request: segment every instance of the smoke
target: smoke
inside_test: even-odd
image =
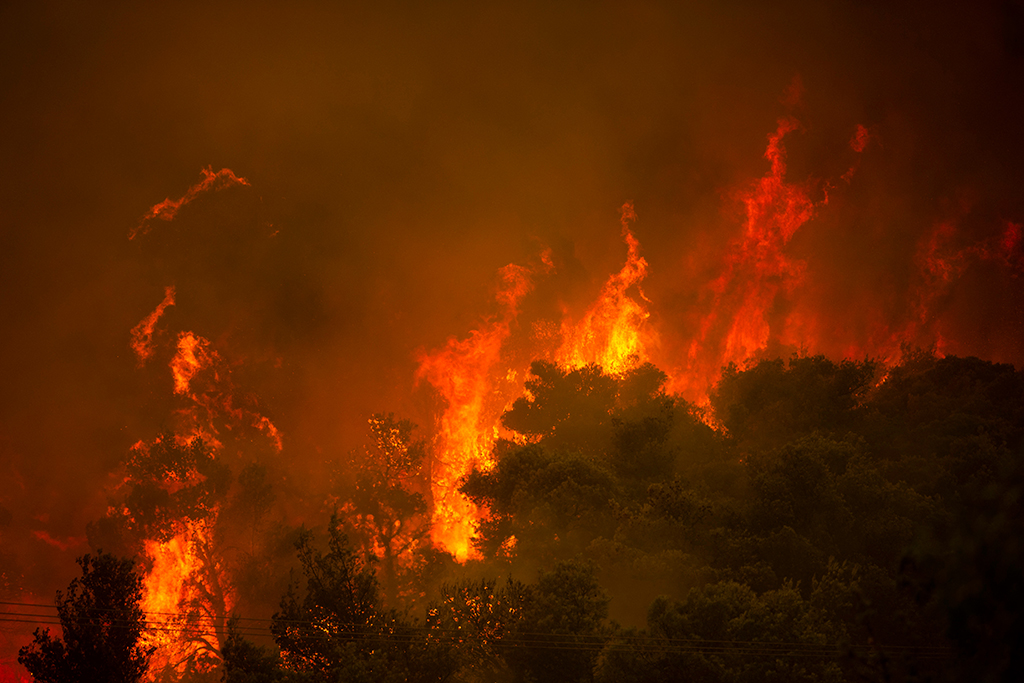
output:
[[[232,385],[280,432],[283,456],[275,465],[282,499],[322,489],[326,473],[361,442],[368,414],[391,410],[429,427],[435,413],[415,384],[417,349],[440,349],[449,337],[466,338],[493,306],[495,274],[509,263],[531,263],[549,246],[554,270],[522,301],[519,321],[537,320],[563,309],[578,321],[625,259],[618,208],[631,201],[638,218],[631,227],[648,267],[643,285],[664,364],[684,367],[689,342],[700,337],[709,294],[744,227],[743,193],[773,170],[762,154],[781,116],[800,123],[785,135],[785,182],[806,189],[816,211],[779,246],[787,264],[801,264],[798,282],[776,274],[764,303],[765,349],[786,353],[804,346],[836,357],[884,354],[904,342],[1019,364],[1024,360],[1024,303],[1020,294],[1024,89],[1024,32],[1018,3],[723,3],[697,9],[667,2],[413,6],[395,2],[355,8],[315,2],[288,9],[267,3],[167,8],[57,3],[8,4],[0,11],[4,142],[0,174],[0,314],[4,322],[0,416],[0,503],[12,518],[0,531],[8,567],[20,588],[46,600],[76,572],[73,557],[86,551],[85,524],[104,515],[115,469],[133,444],[162,432],[177,408],[169,366],[180,332],[193,331],[230,369]],[[136,339],[154,351],[142,369],[130,345]]]

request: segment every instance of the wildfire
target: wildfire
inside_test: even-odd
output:
[[[632,297],[629,292],[633,287],[644,302],[649,302],[638,285],[647,275],[648,263],[639,253],[640,245],[630,228],[630,223],[637,218],[632,203],[625,203],[621,209],[622,235],[628,246],[628,256],[621,270],[610,277],[603,287],[598,298],[576,325],[566,316],[561,325],[562,344],[556,353],[557,363],[573,368],[592,363],[600,365],[608,374],[622,372],[648,360],[648,347],[652,340],[652,332],[646,329],[645,324],[650,315],[645,304]]]
[[[820,205],[810,199],[807,187],[786,182],[786,154],[783,138],[798,128],[797,120],[783,117],[769,140],[764,156],[770,163],[770,171],[738,196],[746,212],[742,233],[732,244],[719,275],[705,288],[703,308],[707,311],[699,321],[697,333],[688,348],[685,369],[674,374],[670,389],[698,400],[704,399],[707,390],[717,379],[722,366],[747,360],[765,348],[771,335],[768,315],[778,293],[790,291],[803,280],[804,264],[787,256],[782,250],[799,228],[814,216]]]
[[[157,306],[152,313],[137,324],[131,331],[131,347],[138,357],[138,363],[140,367],[152,356],[155,349],[153,338],[153,333],[157,322],[167,307],[175,305],[175,286],[166,286],[164,299]]]
[[[150,677],[179,677],[188,671],[199,673],[211,671],[218,660],[225,633],[227,616],[235,603],[220,550],[215,547],[214,532],[220,512],[215,497],[191,500],[192,508],[168,530],[141,540],[149,568],[144,578],[142,607],[149,617],[148,641],[157,648],[151,664]],[[166,350],[176,406],[173,410],[171,442],[184,451],[201,447],[200,456],[216,462],[223,445],[218,437],[245,427],[260,431],[279,453],[282,449],[282,435],[272,421],[260,412],[252,395],[239,393],[231,380],[231,368],[223,349],[216,349],[210,340],[188,329],[158,338],[156,331],[166,307],[175,305],[176,287],[167,285],[163,301],[131,330],[131,344],[140,368],[155,354],[161,338],[172,343]],[[166,200],[152,207],[137,227],[128,234],[130,239],[148,233],[152,220],[172,221],[180,209],[203,193],[249,183],[226,168],[216,173],[209,168],[203,170],[203,179],[177,200]],[[157,463],[155,471],[161,473],[157,485],[171,497],[186,489],[201,486],[208,478],[184,462]],[[144,458],[162,439],[140,440],[132,449],[133,458]],[[132,511],[126,506],[123,513],[129,517]]]
[[[230,169],[224,168],[214,173],[211,166],[202,170],[203,177],[201,181],[190,187],[184,195],[176,200],[167,199],[155,205],[144,215],[139,224],[129,231],[128,237],[131,241],[140,235],[145,235],[150,231],[152,220],[158,220],[169,222],[176,217],[179,210],[202,194],[211,191],[221,190],[234,186],[249,186],[249,182],[244,178],[236,176]]]
[[[432,472],[433,518],[432,539],[461,561],[478,555],[471,544],[480,511],[456,489],[474,466],[486,469],[491,463],[491,450],[500,431],[500,416],[521,392],[525,368],[509,367],[502,354],[523,297],[532,289],[532,270],[511,264],[500,271],[502,284],[496,295],[500,314],[486,322],[464,339],[449,338],[445,346],[431,353],[419,353],[416,380],[426,380],[438,390],[448,403],[437,427],[435,460]],[[640,244],[629,226],[637,216],[630,202],[621,208],[622,235],[629,249],[622,269],[607,280],[597,299],[577,324],[566,316],[560,326],[560,345],[554,355],[559,363],[573,368],[594,362],[610,373],[622,372],[648,360],[648,348],[656,338],[645,326],[649,315],[639,283],[646,277],[648,264],[640,255]],[[545,274],[555,270],[549,249],[539,255]]]
[[[174,671],[180,676],[191,661],[201,670],[212,670],[219,653],[225,631],[225,617],[234,605],[230,591],[224,590],[216,566],[211,566],[204,555],[210,550],[209,520],[185,523],[178,534],[165,543],[147,539],[144,544],[145,553],[153,567],[144,580],[141,606],[148,618],[147,643],[156,647],[150,670],[154,672]]]
[[[432,538],[461,561],[477,555],[471,543],[478,512],[473,504],[456,490],[460,481],[475,465],[487,466],[496,434],[496,425],[506,401],[494,404],[495,376],[506,374],[499,369],[502,346],[518,313],[519,301],[532,289],[531,272],[526,268],[511,263],[500,270],[501,284],[495,298],[500,307],[497,317],[487,321],[465,339],[449,338],[445,346],[431,353],[419,352],[416,381],[426,380],[437,389],[448,404],[440,419],[435,443],[436,449],[432,470],[433,523]]]

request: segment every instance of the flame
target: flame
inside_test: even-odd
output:
[[[210,352],[208,340],[196,335],[190,331],[180,333],[177,346],[177,352],[170,362],[174,383],[174,394],[188,394],[191,380],[201,369],[210,365],[216,357],[215,352]]]
[[[142,367],[152,355],[155,349],[152,337],[155,325],[167,307],[175,305],[175,286],[166,286],[164,298],[151,313],[131,329],[131,347],[138,357],[138,365]]]
[[[568,318],[563,320],[561,333],[563,341],[556,354],[556,360],[561,365],[574,368],[593,363],[600,365],[608,373],[622,372],[648,360],[648,350],[653,334],[644,327],[650,315],[645,304],[629,295],[629,290],[634,286],[641,300],[650,303],[638,285],[647,276],[648,262],[639,255],[640,245],[629,224],[637,219],[633,204],[628,202],[621,207],[622,235],[628,247],[627,259],[620,271],[609,277],[595,302],[575,326]]]
[[[503,343],[509,335],[521,300],[532,287],[530,269],[510,263],[500,270],[501,285],[495,298],[499,306],[499,316],[485,322],[465,339],[449,338],[444,347],[430,353],[418,351],[416,381],[426,380],[437,389],[448,404],[439,420],[435,456],[431,471],[433,506],[433,522],[432,537],[436,543],[451,552],[460,562],[478,555],[471,543],[478,512],[475,506],[457,490],[460,481],[476,465],[487,467],[490,463],[490,453],[504,401],[496,409],[491,400],[496,387],[494,377],[504,373],[498,370]]]
[[[153,568],[144,578],[141,606],[147,618],[146,644],[156,647],[150,666],[150,675],[173,670],[180,676],[190,660],[198,662],[200,668],[213,669],[209,658],[218,656],[224,631],[224,618],[233,608],[233,597],[230,591],[223,591],[217,566],[210,566],[209,558],[200,557],[200,548],[209,548],[211,520],[185,522],[181,531],[167,542],[145,540],[144,551]]]
[[[249,187],[249,183],[245,178],[236,176],[230,169],[224,168],[217,172],[212,172],[212,165],[201,170],[203,177],[201,181],[190,187],[182,197],[176,200],[166,199],[150,208],[138,225],[131,229],[128,234],[129,240],[134,240],[137,236],[146,234],[150,231],[151,222],[158,219],[167,222],[172,221],[182,207],[188,204],[201,194],[210,191],[217,191],[239,185]]]
[[[149,619],[148,643],[157,647],[150,669],[149,678],[180,678],[186,669],[208,674],[215,667],[225,635],[226,618],[235,603],[222,559],[214,545],[214,533],[219,513],[215,505],[200,519],[180,519],[170,540],[141,539],[149,568],[143,580],[142,607]],[[231,366],[208,339],[190,330],[179,331],[173,339],[173,355],[168,363],[177,405],[172,414],[173,440],[183,445],[198,437],[216,453],[222,449],[221,430],[233,431],[244,425],[263,433],[278,453],[282,450],[282,433],[268,417],[261,414],[252,395],[238,392],[231,379]],[[129,238],[148,231],[151,219],[172,220],[179,209],[201,193],[249,183],[225,168],[216,173],[206,168],[203,179],[178,200],[167,200],[153,207]],[[175,287],[167,286],[163,302],[131,330],[131,345],[142,367],[156,352],[155,326],[167,307],[175,304]],[[190,483],[189,478],[167,477],[160,485],[171,495]],[[131,450],[144,450],[156,442],[139,439]]]
[[[915,256],[918,283],[911,302],[911,319],[901,328],[897,328],[884,343],[879,345],[876,354],[890,362],[896,360],[904,343],[931,337],[935,353],[940,356],[952,351],[950,342],[941,331],[941,304],[956,283],[970,267],[987,262],[1006,269],[1016,278],[1024,271],[1024,256],[1021,252],[1021,224],[1007,221],[1001,235],[957,248],[956,244],[960,237],[954,220],[946,220],[937,224],[933,230],[920,241]]]
[[[766,348],[772,333],[768,316],[778,295],[792,292],[804,280],[805,264],[786,255],[784,248],[799,228],[812,218],[827,201],[827,194],[819,203],[811,200],[808,186],[786,182],[786,152],[783,142],[784,136],[800,128],[795,118],[779,118],[776,131],[770,135],[764,156],[770,163],[770,171],[737,195],[745,214],[741,234],[730,246],[719,275],[707,285],[703,294],[703,308],[706,312],[698,319],[697,332],[687,348],[684,366],[671,374],[668,389],[699,403],[706,402],[707,392],[720,376],[721,368],[730,363],[741,363],[754,357]]]

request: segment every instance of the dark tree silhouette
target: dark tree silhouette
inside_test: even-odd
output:
[[[140,605],[142,582],[131,560],[118,558],[100,551],[94,557],[88,554],[78,558],[83,577],[71,580],[67,593],[57,592],[56,606],[63,633],[63,640],[51,637],[48,629],[36,629],[33,642],[19,651],[18,661],[41,683],[129,683],[141,680],[146,673],[152,649],[139,643],[145,626]]]

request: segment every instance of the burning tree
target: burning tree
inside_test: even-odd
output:
[[[64,640],[50,637],[49,629],[36,629],[33,643],[20,649],[18,660],[39,683],[93,683],[106,681],[121,683],[140,681],[147,671],[150,657],[154,648],[141,642],[146,625],[140,603],[142,596],[142,581],[132,561],[100,552],[95,556],[85,555],[77,559],[83,577],[71,580],[67,593],[57,592],[56,605]]]
[[[398,420],[390,414],[373,414],[369,421],[370,443],[365,450],[365,458],[358,472],[352,503],[358,513],[352,524],[362,532],[374,554],[380,558],[385,600],[394,605],[399,596],[399,575],[409,563],[411,553],[418,548],[430,530],[425,497],[417,489],[427,488],[422,473],[426,450],[425,439],[413,440],[415,425],[409,420]]]
[[[220,658],[219,648],[226,638],[226,622],[231,603],[230,589],[222,580],[225,562],[217,543],[217,520],[231,480],[229,468],[215,458],[212,450],[199,437],[184,443],[166,434],[149,445],[139,443],[133,448],[125,465],[124,491],[111,507],[106,517],[90,527],[90,540],[96,546],[110,539],[133,553],[142,550],[150,566],[143,583],[143,606],[162,627],[146,636],[150,642],[160,646],[159,656],[153,659],[155,668],[181,673],[187,670],[207,670]]]
[[[329,526],[326,553],[315,548],[312,533],[303,533],[296,545],[306,582],[304,594],[300,598],[300,587],[293,584],[281,601],[280,611],[274,614],[271,629],[285,670],[298,674],[300,681],[306,675],[325,680],[403,681],[444,681],[450,677],[453,665],[446,648],[418,639],[408,624],[393,610],[387,610],[382,606],[379,586],[373,567],[360,559],[341,528],[338,516],[333,515]],[[252,649],[236,638],[232,641],[233,653],[249,654],[252,662]],[[227,670],[244,668],[242,661],[227,661]]]

